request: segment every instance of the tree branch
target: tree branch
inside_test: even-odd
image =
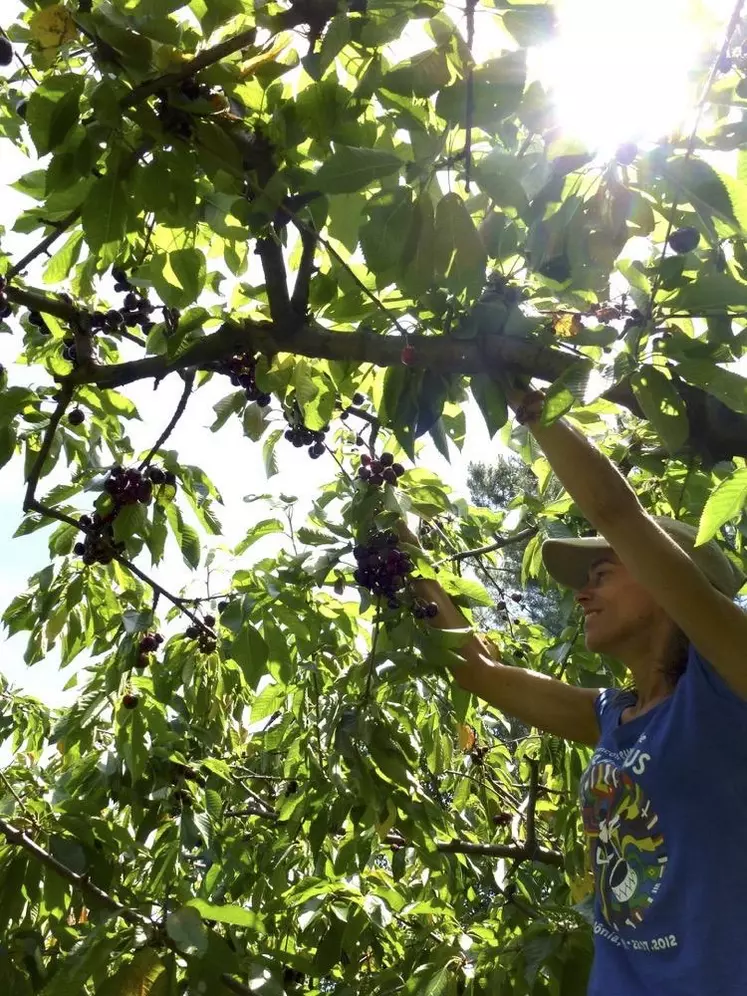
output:
[[[162,355],[107,366],[91,365],[77,368],[63,380],[66,384],[94,384],[102,388],[117,387],[152,377],[161,379],[170,373],[190,367],[205,369],[237,352],[253,351],[272,355],[285,352],[307,357],[386,367],[401,364],[401,340],[399,336],[362,332],[334,331],[313,323],[282,328],[273,323],[229,320],[216,332],[197,341],[175,360]],[[533,338],[494,335],[468,340],[460,340],[447,336],[410,335],[408,340],[414,348],[413,366],[458,375],[493,372],[497,380],[508,368],[515,374],[552,383],[579,361],[562,350]],[[715,458],[747,457],[747,415],[734,412],[705,391],[686,385],[688,409],[698,401],[697,418],[690,420],[701,452],[706,451]],[[69,320],[70,315],[76,313],[73,306],[35,290],[8,289],[9,299]],[[606,399],[626,408],[639,418],[644,417],[628,381],[622,381],[603,394]],[[351,408],[351,413],[370,420],[366,413]]]
[[[529,759],[530,773],[530,781],[527,799],[526,820],[526,838],[525,847],[528,853],[534,853],[538,848],[536,833],[536,805],[538,797],[539,783],[539,762],[533,759]]]
[[[177,86],[202,70],[221,61],[236,52],[253,44],[256,38],[256,27],[253,26],[203,51],[174,72],[168,73],[139,85],[120,101],[120,107],[124,110],[143,102],[161,89]]]
[[[272,231],[266,236],[257,239],[256,252],[260,258],[264,275],[269,305],[270,313],[274,323],[283,328],[289,327],[294,317],[292,313],[287,278],[287,273],[281,245],[277,240],[275,235]]]
[[[314,263],[317,241],[317,236],[314,231],[302,230],[300,234],[302,245],[302,252],[290,305],[297,316],[305,318],[309,305],[311,279],[314,272]]]
[[[189,371],[185,376],[183,393],[172,417],[168,424],[152,448],[139,466],[139,470],[142,471],[149,465],[154,456],[172,432],[185,411],[194,385],[195,375],[195,371]]]
[[[538,533],[538,527],[531,527],[513,535],[496,539],[493,543],[475,549],[463,551],[445,557],[433,566],[439,566],[448,562],[458,562],[474,556],[477,557],[511,545],[520,543],[530,539]]]
[[[37,844],[24,833],[0,818],[0,831],[9,843],[21,848],[34,857],[42,864],[56,872],[60,877],[67,881],[80,891],[92,905],[101,905],[131,923],[152,932],[154,926],[148,918],[141,914],[124,906],[97,886],[86,876],[75,872]]]
[[[52,245],[80,216],[82,209],[77,207],[63,219],[55,224],[54,231],[43,238],[41,242],[26,254],[21,260],[11,267],[5,276],[8,282],[25,270],[27,266],[39,256],[45,253]]]
[[[0,831],[11,845],[20,847],[81,892],[92,905],[100,905],[128,922],[145,930],[149,936],[155,931],[155,925],[146,916],[121,904],[109,894],[97,886],[85,875],[81,875],[75,872],[37,844],[29,837],[0,818]],[[239,996],[252,996],[252,990],[226,973],[221,976],[222,984]],[[165,945],[180,954],[179,948],[167,935],[161,939]]]
[[[25,497],[23,505],[24,511],[28,512],[35,503],[35,492],[46,460],[51,450],[55,433],[67,407],[71,400],[74,389],[72,385],[64,385],[61,389],[57,405],[50,418],[38,455],[29,472]]]
[[[507,845],[478,843],[461,840],[436,843],[436,849],[441,853],[459,853],[491,857],[508,858],[518,861],[532,860],[557,867],[563,867],[564,863],[563,855],[558,851],[542,848],[536,846],[531,850],[525,845]],[[389,833],[386,838],[385,843],[398,847],[407,846],[407,842],[402,837],[395,833]]]

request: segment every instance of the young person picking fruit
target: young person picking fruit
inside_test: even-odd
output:
[[[747,885],[747,615],[732,601],[746,579],[714,541],[695,548],[696,529],[682,522],[649,516],[617,468],[582,434],[562,418],[550,425],[541,424],[542,393],[516,391],[510,399],[519,421],[527,425],[562,484],[599,535],[544,543],[541,554],[550,576],[573,589],[584,616],[586,648],[618,658],[632,674],[636,691],[582,688],[494,660],[476,635],[459,652],[465,663],[453,670],[459,684],[498,708],[543,731],[596,748],[580,783],[580,804],[595,882],[594,962],[587,996],[736,996],[744,991],[747,968],[742,909]],[[430,624],[442,628],[464,628],[464,618],[435,581],[417,581],[416,592],[440,607]]]

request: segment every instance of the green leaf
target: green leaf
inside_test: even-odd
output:
[[[709,272],[699,274],[695,281],[677,290],[674,295],[665,299],[663,303],[668,308],[678,312],[683,311],[699,314],[715,311],[720,312],[726,307],[747,306],[747,283],[742,283],[727,273]]]
[[[110,243],[119,243],[125,236],[127,224],[127,210],[128,198],[122,183],[113,172],[97,179],[94,183],[84,202],[82,212],[82,224],[86,239],[91,249],[95,251]]]
[[[526,81],[526,52],[521,50],[486,62],[475,70],[473,86],[473,124],[492,133],[500,121],[517,111],[520,105]],[[466,122],[468,89],[467,80],[463,79],[441,90],[436,102],[436,111],[445,121],[465,127]]]
[[[204,920],[210,920],[221,923],[226,923],[249,928],[256,930],[261,928],[263,922],[261,917],[253,911],[234,904],[228,905],[222,905],[212,904],[199,899],[189,900],[187,906],[196,909]]]
[[[443,278],[445,285],[456,294],[469,289],[477,291],[484,287],[486,277],[487,255],[483,242],[462,199],[454,192],[443,197],[436,206],[435,225],[435,269]]]
[[[60,146],[79,119],[79,104],[85,81],[79,74],[50,75],[34,88],[27,105],[26,118],[31,136],[39,156],[43,156]]]
[[[95,927],[71,952],[64,957],[50,980],[41,991],[41,996],[66,996],[77,991],[82,991],[90,978],[104,969],[109,961],[116,942],[115,938],[107,934],[107,926],[103,924]]]
[[[644,413],[670,453],[677,453],[688,439],[690,428],[685,405],[671,379],[651,364],[645,364],[631,376],[631,386]]]
[[[231,645],[230,654],[240,667],[248,684],[252,688],[256,688],[260,679],[266,672],[269,653],[267,644],[261,633],[249,620],[245,620]]]
[[[476,374],[471,377],[470,384],[473,395],[481,411],[491,438],[506,424],[508,417],[508,410],[507,403],[504,393],[493,378],[486,374]]]
[[[401,274],[400,260],[403,255],[403,247],[408,241],[413,223],[412,194],[406,187],[399,187],[392,191],[386,191],[372,198],[367,205],[368,221],[360,227],[360,243],[366,264],[376,277],[378,286],[385,286],[398,278]]]
[[[194,248],[185,248],[169,252],[168,259],[171,268],[178,282],[179,290],[170,284],[169,304],[173,307],[184,308],[197,301],[205,286],[207,271],[204,253]]]
[[[152,948],[141,948],[128,963],[124,965],[112,976],[107,979],[96,991],[96,996],[160,996],[164,991],[164,985],[168,977],[168,969]]]
[[[283,533],[285,528],[282,522],[275,518],[262,520],[250,527],[245,537],[236,547],[234,552],[236,556],[240,556],[256,542],[269,534]]]
[[[691,384],[701,388],[716,397],[729,407],[738,412],[747,413],[747,380],[738,373],[722,368],[711,362],[699,360],[682,360],[678,362],[677,371],[683,378]]]
[[[402,165],[401,159],[390,152],[374,149],[359,148],[342,145],[338,145],[333,153],[322,165],[313,180],[314,186],[325,193],[352,193],[366,188],[373,182],[384,178],[398,171]]]
[[[448,84],[452,78],[445,51],[441,49],[429,49],[394,67],[383,78],[381,84],[384,89],[405,96],[428,97]]]
[[[245,408],[243,419],[243,426],[245,435],[255,442],[259,440],[263,434],[269,423],[267,419],[268,412],[268,408],[262,408],[255,403],[251,403]]]
[[[187,523],[182,522],[182,536],[180,545],[182,554],[187,564],[194,569],[198,568],[200,561],[201,544],[199,535],[194,527]]]
[[[427,985],[423,991],[423,996],[447,996],[453,976],[448,967],[444,966],[434,975],[430,979]]]
[[[244,390],[240,390],[226,396],[214,405],[213,409],[216,415],[216,419],[210,427],[212,432],[217,432],[226,422],[232,414],[237,414],[243,408],[246,403],[246,398]]]
[[[166,932],[184,954],[202,957],[208,950],[208,933],[198,910],[194,905],[187,905],[168,915],[166,922]]]
[[[523,49],[540,45],[552,39],[556,28],[557,22],[554,8],[549,4],[534,4],[530,6],[514,8],[503,15],[503,22],[505,27]]]
[[[682,156],[668,160],[662,169],[663,175],[675,186],[681,201],[689,201],[707,221],[713,215],[730,224],[737,232],[743,231],[747,225],[747,194],[741,184],[736,184],[728,177],[720,174],[710,165],[702,159],[692,156]]]
[[[712,539],[724,524],[740,517],[747,502],[747,469],[742,468],[735,471],[727,478],[719,483],[706,502],[700,519],[696,541],[696,546],[705,543]]]
[[[72,234],[51,258],[45,267],[43,275],[44,284],[56,284],[67,278],[72,268],[79,258],[83,243],[83,231],[77,231]]]
[[[278,468],[277,457],[275,451],[275,446],[283,434],[283,430],[278,429],[269,434],[263,445],[263,457],[266,475],[268,479],[278,473]]]

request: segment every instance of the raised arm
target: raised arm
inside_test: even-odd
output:
[[[597,743],[600,733],[594,708],[599,689],[580,688],[530,670],[500,663],[494,659],[486,643],[473,634],[465,645],[456,651],[464,663],[451,668],[454,678],[461,687],[525,724],[566,739],[592,745]],[[427,622],[438,629],[463,629],[469,626],[468,621],[436,580],[423,579],[414,582],[415,594],[424,600],[437,603],[440,612]],[[403,540],[417,546],[417,539],[404,526],[399,529]]]
[[[747,615],[733,602],[713,586],[697,566],[645,511],[628,483],[613,464],[580,432],[563,419],[544,426],[540,421],[541,400],[534,394],[523,399],[527,423],[556,475],[588,521],[608,542],[633,577],[645,587],[694,645],[737,693],[747,697]],[[522,403],[521,395],[515,395],[511,403]]]

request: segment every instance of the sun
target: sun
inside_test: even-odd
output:
[[[562,0],[557,4],[558,32],[552,41],[533,52],[534,71],[552,95],[561,129],[602,154],[611,152],[623,142],[655,141],[691,125],[693,108],[698,99],[697,85],[707,58],[722,41],[734,5],[733,0]]]

